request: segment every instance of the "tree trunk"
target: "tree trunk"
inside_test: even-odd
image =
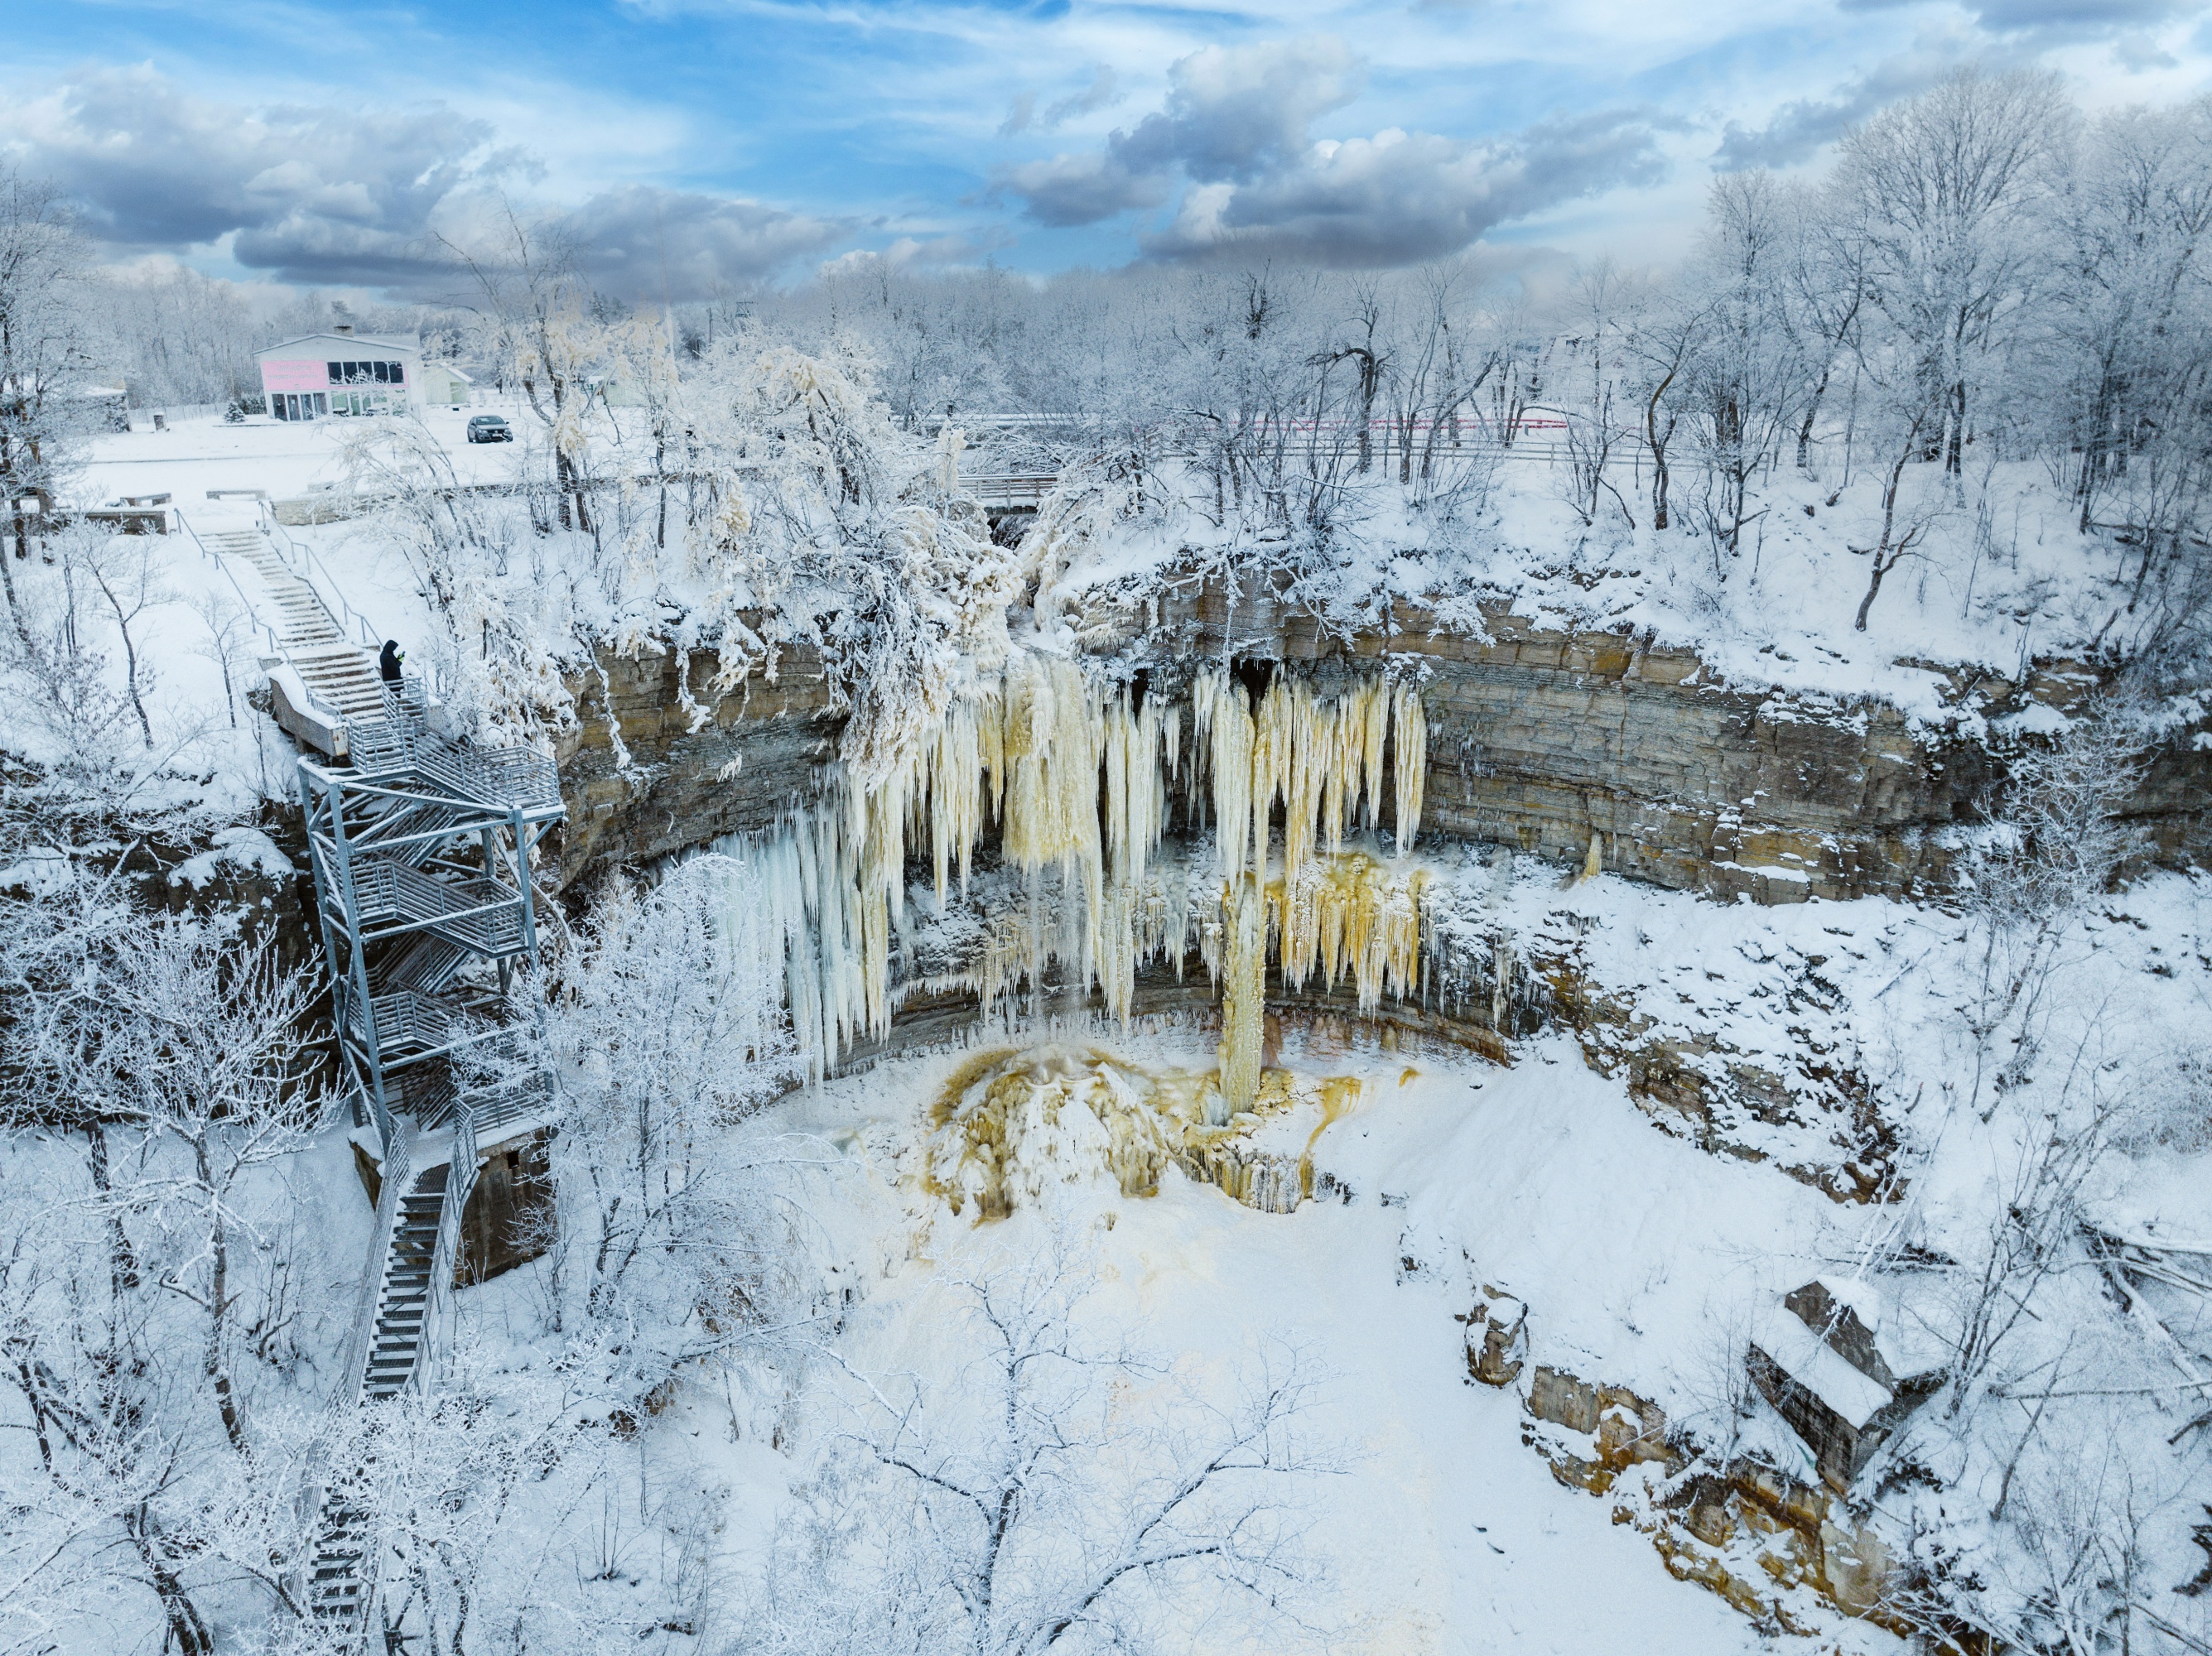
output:
[[[104,1124],[95,1116],[88,1117],[85,1125],[88,1141],[88,1171],[94,1190],[100,1195],[106,1213],[110,1238],[112,1294],[118,1301],[125,1293],[138,1287],[139,1277],[134,1256],[120,1216],[112,1203],[112,1180]]]
[[[204,1144],[196,1149],[198,1169],[204,1186],[210,1192],[211,1277],[208,1309],[210,1321],[205,1371],[214,1384],[220,1413],[228,1436],[234,1448],[244,1454],[247,1447],[225,1351],[224,1331],[229,1302],[228,1278],[228,1235],[219,1199],[215,1197]]]
[[[1820,409],[1829,382],[1831,368],[1824,367],[1807,409],[1797,438],[1796,464],[1801,472],[1809,472],[1809,449]]]
[[[35,660],[35,652],[17,592],[9,558],[0,553],[0,589],[3,589],[12,625],[27,656]],[[17,523],[15,558],[27,559],[27,544],[24,528],[19,517]]]
[[[125,1514],[125,1527],[162,1606],[168,1629],[168,1641],[182,1656],[214,1656],[216,1647],[209,1629],[177,1576],[159,1553],[151,1515],[143,1504]]]
[[[129,629],[130,621],[103,572],[95,565],[92,569],[93,576],[116,616],[125,652],[126,665],[126,683],[129,697],[141,726],[144,745],[150,750],[155,745],[149,717],[141,697],[135,645]]]
[[[1856,631],[1865,632],[1871,606],[1878,595],[1885,574],[1889,566],[1885,561],[1885,554],[1878,550],[1875,555],[1869,585],[1857,610],[1854,624]]]
[[[1659,436],[1656,414],[1661,400],[1678,371],[1672,367],[1654,391],[1646,409],[1647,441],[1654,463],[1653,502],[1655,530],[1663,531],[1669,527],[1668,498],[1669,476],[1665,457],[1666,441]],[[1670,418],[1670,434],[1674,423]]]

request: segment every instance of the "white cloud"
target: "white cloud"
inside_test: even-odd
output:
[[[1365,83],[1365,65],[1340,39],[1320,37],[1251,46],[1206,48],[1174,64],[1164,107],[1094,151],[1068,153],[1003,170],[995,187],[1022,200],[1033,220],[1054,227],[1088,224],[1182,197],[1167,224],[1139,233],[1144,252],[1164,258],[1282,257],[1340,265],[1393,265],[1460,250],[1496,225],[1562,201],[1653,175],[1658,163],[1651,112],[1616,109],[1540,123],[1512,137],[1480,143],[1391,128],[1366,137],[1315,141],[1313,122],[1356,99]]]
[[[500,143],[494,126],[436,103],[401,109],[283,106],[258,109],[191,96],[151,67],[82,70],[42,97],[0,111],[0,136],[25,169],[52,179],[70,195],[88,232],[119,254],[225,245],[237,264],[287,283],[353,285],[422,291],[451,280],[438,230],[465,220],[490,192],[539,184],[544,169],[520,149]],[[553,217],[576,246],[586,274],[635,299],[666,290],[683,298],[769,276],[794,260],[818,255],[849,233],[843,223],[731,197],[629,185],[603,191]]]

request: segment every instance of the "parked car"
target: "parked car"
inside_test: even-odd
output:
[[[466,428],[466,439],[471,443],[513,441],[514,437],[512,429],[503,416],[494,415],[477,415],[470,417]]]

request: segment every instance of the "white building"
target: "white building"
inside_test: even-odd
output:
[[[356,334],[349,325],[337,325],[329,331],[279,343],[256,353],[270,415],[281,421],[402,412],[422,403],[420,348],[414,340]]]
[[[466,406],[473,401],[474,384],[470,376],[450,362],[431,361],[421,363],[419,380],[422,403],[429,405],[441,405],[457,409]]]

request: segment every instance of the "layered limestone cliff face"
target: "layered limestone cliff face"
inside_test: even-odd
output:
[[[584,876],[618,866],[641,866],[728,835],[762,830],[819,792],[821,769],[835,755],[844,718],[834,709],[818,654],[797,646],[782,652],[773,678],[757,671],[733,694],[717,697],[704,691],[720,666],[713,654],[605,657],[597,671],[571,677],[577,721],[556,746],[568,816],[549,847],[557,860],[553,883],[563,889]]]
[[[1096,664],[1117,678],[1142,670],[1171,696],[1198,663],[1237,659],[1410,675],[1419,682],[1429,722],[1423,834],[1491,843],[1582,866],[1595,840],[1602,869],[1670,888],[1768,903],[1863,895],[1929,895],[1947,885],[1952,835],[2002,777],[2002,762],[1972,729],[2038,703],[2063,710],[2094,687],[2092,673],[2049,664],[2021,684],[1958,673],[1947,681],[1960,723],[1953,732],[1917,729],[1897,707],[1722,685],[1696,654],[1619,634],[1546,631],[1504,612],[1486,615],[1486,639],[1443,628],[1429,613],[1402,605],[1347,636],[1279,599],[1197,584],[1182,595],[1119,604],[1103,598],[1072,617]],[[786,650],[774,679],[757,673],[735,694],[684,706],[684,685],[704,686],[718,665],[710,655],[613,659],[572,682],[580,718],[558,751],[570,815],[558,840],[559,883],[617,864],[637,864],[767,824],[812,795],[842,725],[811,652]],[[2203,848],[2212,756],[2182,739],[2156,753],[2134,808],[2165,858]]]
[[[1289,603],[1198,584],[1123,604],[1103,599],[1072,616],[1101,682],[1129,686],[1122,705],[1174,708],[1184,731],[1228,660],[1255,694],[1273,663],[1324,698],[1384,682],[1414,687],[1425,719],[1424,786],[1413,795],[1424,847],[1481,843],[1724,900],[1926,896],[1943,890],[1960,834],[2002,774],[2000,753],[1978,732],[2033,703],[2063,709],[2094,685],[2092,674],[2050,666],[2023,683],[1949,678],[1950,729],[1917,726],[1898,708],[1723,685],[1694,653],[1620,634],[1549,632],[1497,612],[1477,638],[1401,605],[1355,634],[1334,633]],[[1893,1176],[1877,1101],[1843,1054],[1813,1043],[1780,1064],[1653,1027],[1649,1015],[1589,982],[1566,935],[1498,940],[1497,961],[1455,961],[1443,994],[1428,972],[1420,994],[1358,995],[1350,982],[1286,981],[1279,964],[1248,951],[1261,991],[1226,998],[1273,1024],[1338,1023],[1386,1044],[1449,1043],[1509,1062],[1513,1041],[1547,1022],[1573,1032],[1593,1067],[1620,1076],[1655,1119],[1710,1148],[1741,1154],[1755,1123],[1816,1124],[1815,1148],[1785,1168],[1841,1201],[1877,1200]],[[702,695],[719,664],[710,655],[611,659],[574,682],[579,718],[559,751],[569,816],[552,844],[556,885],[788,825],[808,806],[819,836],[825,776],[843,727],[817,657],[796,647],[726,696]],[[846,1068],[972,1038],[1012,965],[972,939],[964,957],[915,964],[833,1016],[838,973],[799,996],[827,1020],[819,1042]],[[1041,956],[1031,961],[1027,1014],[1124,1016],[1222,1028],[1225,986],[1195,928],[1180,971],[1154,938],[1116,993]],[[2183,738],[2155,755],[2135,807],[2166,856],[2191,852],[2212,757]],[[1211,816],[1177,795],[1150,830],[1204,856]],[[871,853],[842,828],[817,841],[814,864]],[[1400,791],[1394,742],[1376,826],[1394,835]],[[977,906],[981,934],[1022,901],[1012,886]],[[1006,848],[992,834],[976,850],[993,868]],[[854,937],[884,926],[855,913]],[[929,832],[902,854],[926,857]],[[1224,1046],[1253,1047],[1249,1029]]]

